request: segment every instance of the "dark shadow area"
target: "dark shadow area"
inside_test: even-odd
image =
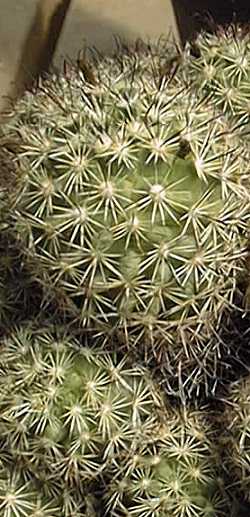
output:
[[[250,0],[172,0],[178,27],[183,44],[187,39],[191,39],[198,30],[204,29],[213,32],[216,24],[225,25],[235,22],[244,23],[250,22]]]

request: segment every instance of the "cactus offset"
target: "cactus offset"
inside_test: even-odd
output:
[[[12,498],[13,504],[34,505],[32,484],[41,487],[40,504],[49,504],[54,499],[55,509],[60,508],[63,516],[89,515],[80,511],[81,506],[94,505],[98,484],[104,490],[104,504],[108,515],[117,516],[125,515],[167,517],[172,513],[178,517],[187,517],[191,515],[215,517],[227,514],[229,501],[220,474],[217,448],[213,443],[214,435],[201,412],[180,412],[171,408],[150,378],[146,370],[138,366],[131,369],[124,359],[119,363],[112,355],[80,346],[77,340],[58,328],[35,328],[30,325],[18,328],[2,341],[0,361],[0,428],[2,461],[16,465],[18,477],[14,477],[14,494],[23,493],[20,501]],[[10,493],[3,478],[3,492]],[[3,495],[3,504],[8,505],[8,495]],[[86,489],[94,496],[93,502],[86,493]],[[79,514],[72,509],[79,504]]]
[[[27,470],[42,483],[48,482],[49,495],[52,496],[57,484],[61,479],[68,487],[79,487],[86,482],[90,485],[101,473],[106,466],[140,439],[142,431],[145,435],[150,433],[157,417],[157,408],[163,407],[163,401],[144,369],[139,367],[129,368],[125,361],[116,361],[115,357],[80,347],[79,343],[68,335],[66,331],[47,328],[36,329],[30,325],[14,329],[9,337],[2,340],[0,364],[1,371],[0,386],[1,399],[0,434],[2,441],[2,449],[8,451],[16,463],[22,462]]]

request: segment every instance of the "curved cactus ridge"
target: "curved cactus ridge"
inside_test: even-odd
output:
[[[175,84],[162,76],[157,58],[128,52],[124,55],[101,61],[93,84],[87,81],[81,69],[72,67],[65,75],[52,76],[42,83],[36,92],[29,92],[20,102],[13,117],[6,126],[6,132],[20,141],[17,159],[19,175],[18,187],[12,191],[11,217],[16,234],[25,247],[29,261],[33,261],[35,275],[45,287],[45,294],[57,289],[62,292],[68,308],[88,331],[103,345],[111,341],[138,350],[157,361],[161,368],[177,371],[182,383],[197,388],[209,378],[216,379],[217,363],[222,352],[214,343],[224,313],[234,305],[238,277],[244,272],[249,214],[249,193],[246,186],[248,175],[248,163],[236,129],[225,129],[226,120],[216,112],[209,101],[197,98],[197,90],[185,86],[181,79]]]

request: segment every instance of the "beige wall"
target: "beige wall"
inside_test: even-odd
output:
[[[84,44],[97,46],[101,51],[108,52],[114,47],[113,35],[118,35],[128,40],[132,40],[138,37],[154,39],[171,30],[176,34],[176,27],[172,7],[171,0],[72,0],[70,8],[60,37],[55,56],[55,62],[59,65],[63,57],[76,57],[78,51]],[[22,47],[35,15],[38,0],[0,0],[0,110],[4,103],[3,97],[11,90],[22,51]],[[57,3],[61,0],[44,0],[44,2],[53,2]]]
[[[3,103],[2,96],[7,94],[15,75],[15,71],[17,67],[20,56],[22,45],[24,41],[26,32],[30,25],[34,16],[38,0],[0,0],[0,108]]]
[[[63,55],[68,54],[76,56],[77,52],[84,44],[96,46],[104,52],[108,52],[114,47],[114,35],[118,35],[128,40],[132,40],[140,37],[153,39],[167,33],[171,29],[177,37],[175,20],[172,7],[171,0],[74,0],[67,17],[61,36],[60,41],[56,55],[57,60]]]

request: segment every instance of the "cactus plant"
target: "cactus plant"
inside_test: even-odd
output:
[[[233,484],[243,495],[246,501],[250,501],[250,412],[250,380],[249,375],[235,382],[230,386],[229,393],[223,400],[225,405],[224,417],[222,420],[224,429],[222,434],[223,444],[226,453],[225,458],[225,463],[229,472],[233,480]]]
[[[63,486],[59,487],[59,495],[49,497],[44,493],[42,485],[36,482],[36,480],[28,477],[27,473],[9,461],[1,461],[0,466],[0,509],[2,517],[94,517],[98,515],[95,511],[94,497],[71,491]]]
[[[227,27],[217,27],[215,33],[211,34],[204,31],[200,32],[194,41],[186,44],[184,52],[181,59],[182,63],[181,65],[187,80],[194,82],[202,94],[206,93],[211,96],[213,104],[221,111],[227,114],[229,119],[233,122],[243,126],[243,131],[249,135],[250,119],[250,75],[249,71],[250,67],[250,45],[249,28],[241,25],[232,24]]]
[[[163,425],[157,429],[155,436],[152,436],[151,443],[142,444],[128,457],[113,468],[109,487],[106,493],[106,504],[111,516],[119,517],[125,515],[149,517],[186,517],[190,516],[201,517],[218,517],[224,515],[235,515],[233,505],[229,510],[229,501],[218,466],[219,457],[213,442],[213,433],[207,422],[202,411],[189,411],[174,411]]]
[[[41,515],[51,515],[92,517],[94,513],[87,513],[87,507],[96,509],[95,497],[98,485],[103,487],[105,510],[109,515],[140,515],[160,517],[171,515],[186,517],[190,515],[215,517],[226,514],[228,502],[223,482],[219,475],[218,451],[213,443],[214,437],[213,430],[207,424],[202,412],[182,412],[169,406],[145,369],[138,366],[131,368],[125,360],[117,361],[114,355],[80,346],[79,342],[64,330],[51,327],[39,328],[30,323],[12,331],[8,338],[2,339],[0,362],[0,417],[1,459],[3,467],[0,473],[0,504],[7,515],[36,515],[34,508],[41,504]],[[39,498],[37,491],[40,486]]]
[[[131,52],[122,59],[113,57],[113,73],[103,79],[103,61],[97,69],[95,80],[89,83],[79,68],[72,68],[64,75],[50,77],[34,92],[30,92],[17,104],[16,112],[5,128],[7,135],[20,141],[17,156],[19,178],[12,197],[11,218],[16,234],[24,246],[29,260],[33,262],[34,273],[49,293],[56,288],[62,292],[69,308],[90,333],[98,337],[102,345],[111,341],[141,351],[149,358],[156,358],[158,366],[176,372],[182,386],[185,382],[191,389],[216,379],[217,363],[222,352],[217,336],[223,314],[233,306],[239,274],[244,271],[249,213],[249,194],[245,186],[248,163],[237,139],[237,130],[225,131],[223,116],[215,113],[210,102],[196,100],[196,90],[174,85],[163,79],[160,70],[148,66]]]
[[[142,431],[147,436],[157,419],[157,413],[163,405],[163,400],[145,370],[139,367],[130,368],[124,359],[119,361],[110,355],[91,350],[80,346],[79,342],[68,335],[65,329],[47,328],[35,328],[31,323],[13,330],[8,337],[2,339],[0,365],[1,372],[0,383],[0,435],[2,443],[1,449],[9,453],[16,465],[20,464],[47,488],[48,497],[58,492],[57,484],[64,483],[65,487],[80,487],[87,483],[89,488],[107,465],[117,459],[122,452],[133,446],[140,439]]]

